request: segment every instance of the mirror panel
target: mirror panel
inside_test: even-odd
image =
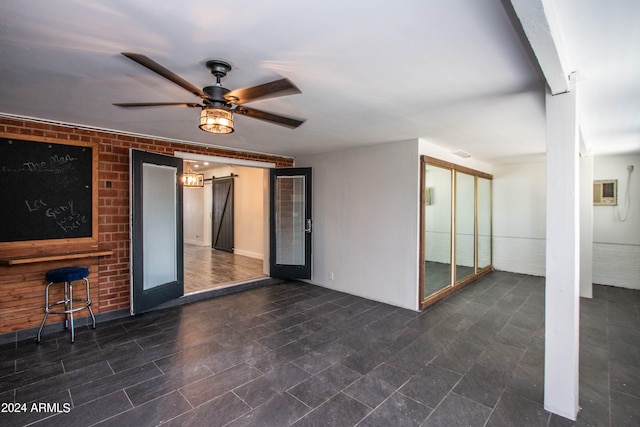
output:
[[[426,297],[435,293],[451,285],[451,218],[452,170],[425,164],[424,177],[425,186],[424,203],[424,225],[425,235],[423,240],[425,257],[424,289],[422,294]]]
[[[458,282],[466,278],[475,274],[475,176],[456,171],[455,206],[455,230],[456,235],[455,252],[456,272],[455,280]]]
[[[477,177],[477,215],[478,239],[477,243],[478,247],[478,270],[482,269],[492,264],[492,255],[491,234],[492,230],[491,221],[491,180],[485,178]]]

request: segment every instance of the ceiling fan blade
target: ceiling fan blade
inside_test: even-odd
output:
[[[260,99],[275,97],[301,93],[298,87],[293,84],[290,80],[284,78],[282,79],[252,87],[233,90],[225,95],[226,99],[235,104],[241,104]]]
[[[151,70],[187,90],[195,95],[205,99],[210,97],[200,89],[166,68],[144,55],[135,53],[126,52],[122,52],[123,55]]]
[[[114,103],[113,106],[126,107],[144,107],[165,106],[175,106],[198,107],[204,107],[197,103],[173,102],[146,102],[144,103]]]
[[[266,112],[243,106],[239,106],[233,110],[235,113],[247,116],[253,118],[265,121],[293,129],[296,128],[305,122],[305,120],[296,119]]]

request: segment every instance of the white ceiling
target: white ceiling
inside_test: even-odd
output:
[[[544,153],[544,88],[538,67],[509,15],[507,0],[335,0],[207,1],[129,0],[19,0],[0,4],[0,113],[23,116],[261,152],[293,156],[337,150],[354,146],[421,138],[449,149],[462,149],[481,161],[499,162]],[[568,69],[581,73],[579,100],[583,115],[582,126],[585,142],[597,153],[640,152],[640,2],[636,0],[556,0],[555,5]],[[111,105],[117,102],[199,102],[195,96],[119,54],[124,51],[145,54],[200,88],[215,82],[203,63],[210,58],[224,59],[234,67],[222,84],[229,89],[252,86],[287,76],[302,90],[301,94],[252,102],[247,106],[308,120],[295,130],[236,115],[236,131],[230,135],[213,135],[198,130],[198,109],[171,107],[124,109]]]

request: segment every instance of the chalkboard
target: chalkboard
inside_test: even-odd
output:
[[[71,141],[62,143],[57,140],[36,141],[3,137],[0,141],[0,242],[18,242],[60,239],[95,238],[94,217],[97,213],[94,189],[94,169],[97,164],[96,149],[92,144],[75,143]]]

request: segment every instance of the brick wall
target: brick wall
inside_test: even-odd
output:
[[[43,314],[44,300],[44,272],[50,269],[68,265],[81,264],[89,267],[94,312],[98,314],[129,307],[130,248],[129,229],[129,149],[133,148],[172,156],[177,151],[198,154],[275,163],[277,167],[293,166],[293,159],[210,147],[206,147],[64,126],[0,118],[0,138],[9,133],[62,140],[83,141],[98,144],[99,158],[98,183],[98,212],[99,248],[113,250],[113,255],[96,259],[85,259],[74,261],[43,262],[22,266],[0,266],[0,334],[39,326]],[[53,242],[49,245],[4,249],[0,248],[0,257],[54,253],[91,249],[91,244],[75,245],[60,245]],[[60,316],[51,315],[50,322],[60,321]]]

